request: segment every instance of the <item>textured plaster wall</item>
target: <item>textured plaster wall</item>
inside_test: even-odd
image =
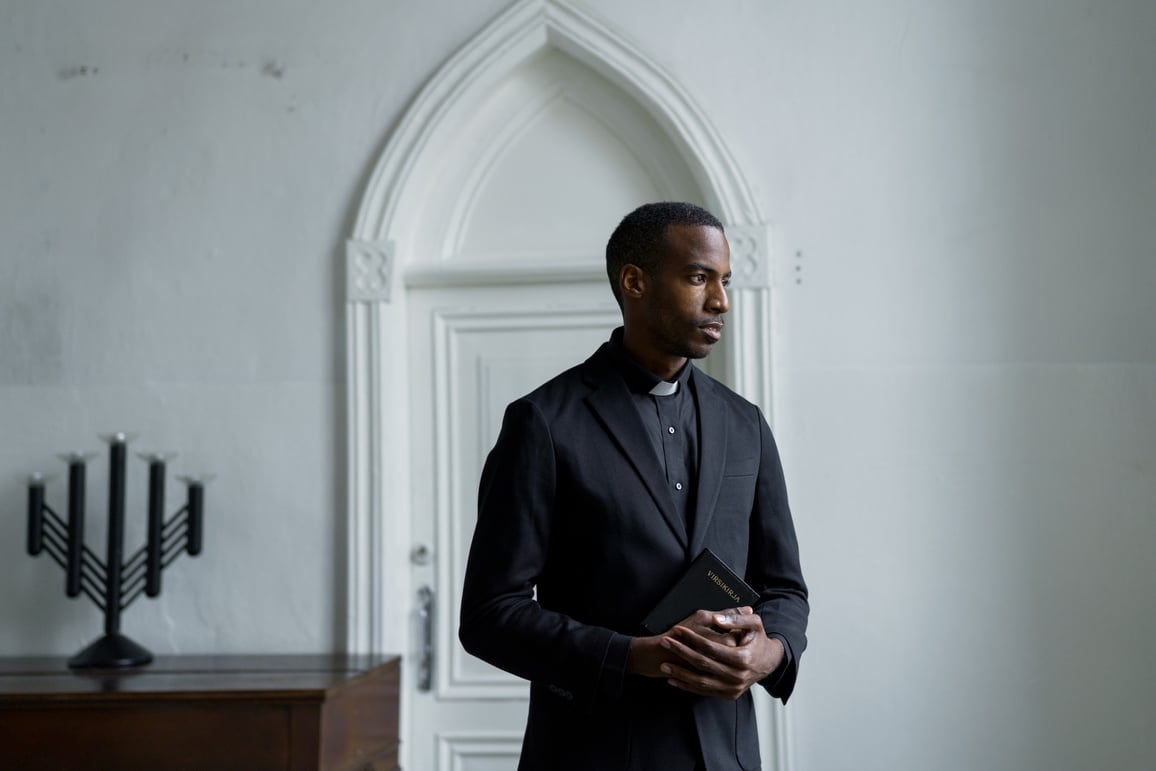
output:
[[[70,654],[99,633],[102,616],[86,599],[65,600],[62,571],[44,555],[35,561],[23,554],[26,473],[65,470],[55,452],[104,448],[95,435],[120,429],[139,432],[138,449],[180,451],[173,471],[217,473],[207,491],[205,553],[171,565],[160,600],[139,600],[122,619],[125,632],[156,652],[329,650],[341,644],[344,563],[343,300],[342,248],[364,180],[401,109],[442,60],[500,9],[501,3],[445,3],[424,13],[402,3],[49,2],[0,4],[0,233],[0,520],[0,652]],[[90,465],[88,543],[103,556],[108,461],[104,454]],[[128,548],[143,543],[145,464],[134,457],[129,467]],[[48,485],[49,504],[65,511],[65,477]],[[182,489],[169,475],[169,510],[177,509]]]

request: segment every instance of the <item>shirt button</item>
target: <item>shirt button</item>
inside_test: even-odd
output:
[[[672,425],[671,427],[668,427],[668,431],[670,434],[674,434],[675,433],[675,429]]]
[[[677,482],[676,482],[675,486],[677,490],[682,490],[683,486],[681,483]]]

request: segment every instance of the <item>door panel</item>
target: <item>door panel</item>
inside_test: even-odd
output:
[[[468,655],[458,643],[456,633],[464,568],[476,518],[477,485],[484,459],[497,437],[506,405],[551,377],[587,358],[621,321],[605,282],[571,284],[411,289],[409,300],[411,427],[412,531],[415,544],[429,547],[432,560],[412,567],[412,587],[429,586],[434,590],[433,642],[434,656],[432,687],[428,692],[410,691],[410,766],[415,769],[514,769],[526,714],[527,684]],[[420,624],[415,623],[413,655],[421,653]]]

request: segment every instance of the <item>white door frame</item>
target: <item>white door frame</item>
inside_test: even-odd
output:
[[[603,274],[603,265],[542,266],[541,273],[485,270],[470,278],[459,268],[439,265],[435,248],[421,239],[420,221],[436,202],[427,201],[421,173],[421,158],[436,157],[454,106],[478,97],[513,68],[548,45],[556,48],[608,78],[649,112],[668,133],[702,188],[705,203],[725,224],[732,251],[733,312],[722,375],[727,383],[762,408],[772,423],[770,229],[734,159],[702,111],[676,81],[631,44],[583,10],[556,0],[521,0],[499,16],[452,57],[427,84],[402,119],[379,160],[362,199],[353,231],[346,244],[347,520],[346,648],[350,652],[406,652],[414,601],[410,578],[408,377],[406,372],[406,286],[444,281],[553,280],[589,279]],[[784,710],[765,699],[757,700],[764,714],[764,762],[774,771],[789,771],[790,737]]]

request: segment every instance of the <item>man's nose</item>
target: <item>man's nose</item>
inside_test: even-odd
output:
[[[729,310],[729,299],[726,287],[720,282],[714,284],[708,298],[708,308],[713,312],[721,314],[726,314]]]

